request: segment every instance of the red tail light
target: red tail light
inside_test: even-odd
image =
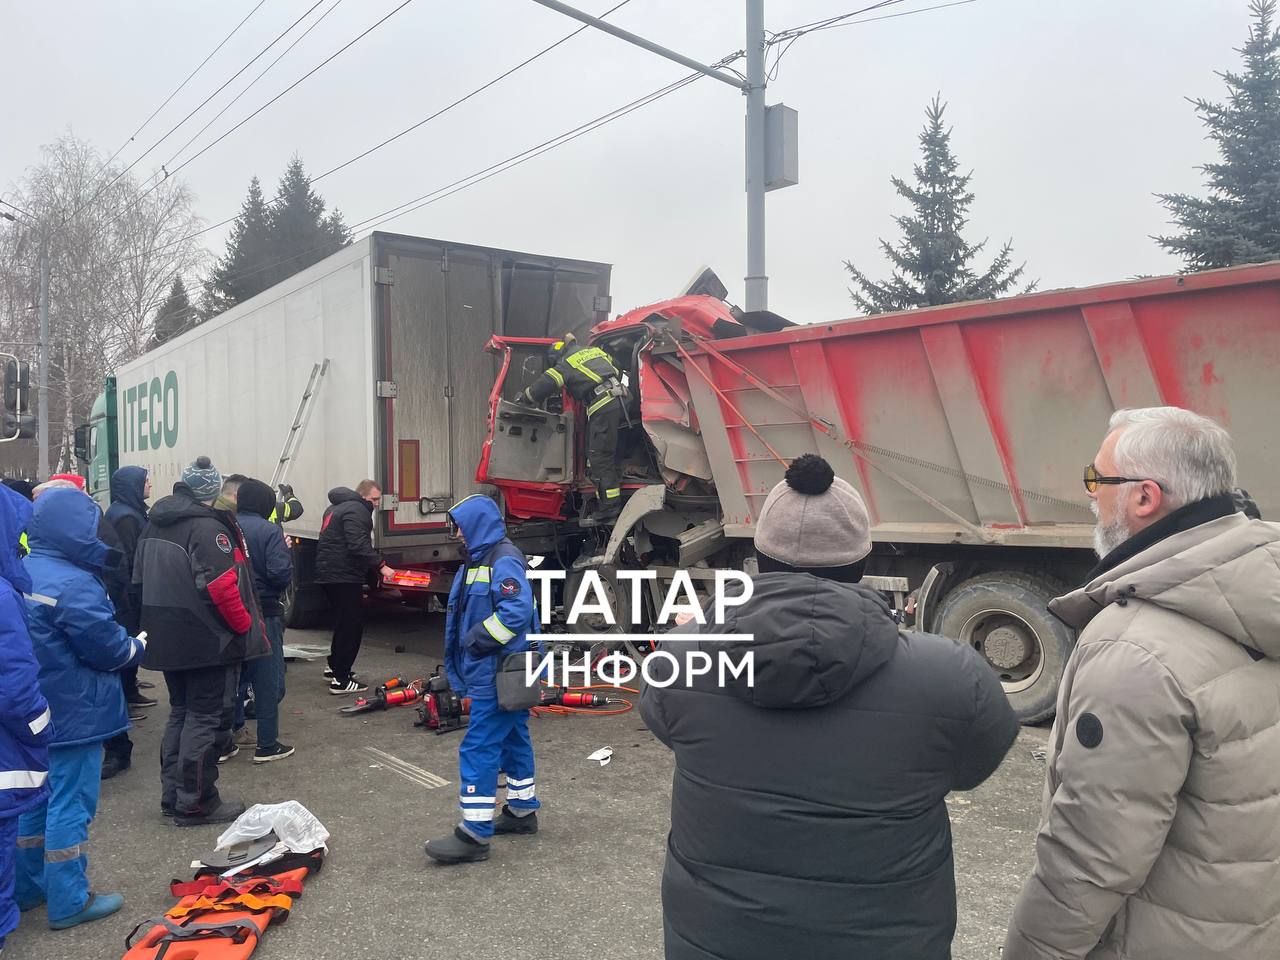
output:
[[[412,589],[428,589],[432,579],[431,572],[408,569],[395,569],[392,575],[383,579],[383,583],[388,586],[400,587]]]

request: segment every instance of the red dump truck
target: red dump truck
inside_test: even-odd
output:
[[[628,602],[615,602],[616,626],[600,616],[577,630],[643,631],[664,590],[662,580],[686,569],[698,580],[713,581],[718,568],[753,570],[751,539],[756,514],[792,457],[818,451],[863,494],[872,518],[875,546],[867,580],[901,607],[915,594],[914,624],[975,646],[999,673],[1016,712],[1027,722],[1049,716],[1074,634],[1047,612],[1046,602],[1081,580],[1092,564],[1092,517],[1081,481],[1114,409],[1171,403],[1217,418],[1235,437],[1241,480],[1268,516],[1280,509],[1280,446],[1275,419],[1280,408],[1280,262],[826,323],[794,325],[771,314],[744,314],[712,295],[685,296],[639,309],[593,327],[591,341],[628,358],[629,417],[620,442],[628,501],[612,527],[594,528],[580,518],[590,488],[584,475],[581,410],[533,411],[512,401],[546,365],[546,340],[495,337],[488,346],[501,359],[477,481],[495,485],[520,542],[568,570],[567,592],[586,570],[595,570],[620,601],[618,570],[657,569],[652,608],[634,623]]]

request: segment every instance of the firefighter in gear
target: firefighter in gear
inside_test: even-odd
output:
[[[537,406],[564,389],[586,410],[588,424],[587,471],[597,490],[598,505],[592,516],[597,520],[617,517],[621,504],[620,470],[617,457],[618,431],[625,416],[621,378],[618,370],[609,354],[597,346],[577,348],[572,334],[566,334],[565,338],[552,345],[551,352],[554,362],[521,395],[522,402]]]
[[[529,632],[537,632],[536,611],[523,553],[507,539],[504,522],[493,499],[477,494],[461,501],[448,511],[449,523],[463,543],[467,564],[456,573],[447,606],[445,667],[450,684],[459,696],[471,696],[470,721],[459,749],[461,822],[451,835],[427,842],[424,852],[443,864],[487,860],[493,834],[534,834],[537,830],[534,755],[528,728],[528,710],[504,711],[498,705],[495,675],[505,655],[530,650]],[[507,802],[499,816],[494,817],[499,770],[506,774]]]

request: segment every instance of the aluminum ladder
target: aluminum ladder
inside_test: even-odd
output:
[[[296,458],[315,405],[316,398],[331,361],[327,358],[314,364],[306,387],[302,396],[292,424],[288,433],[271,481],[273,490],[286,481],[292,462]]]

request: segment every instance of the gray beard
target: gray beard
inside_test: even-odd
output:
[[[1122,515],[1117,515],[1113,520],[1107,523],[1100,522],[1095,526],[1094,537],[1094,549],[1099,559],[1103,558],[1131,537],[1131,533],[1128,528],[1125,519]],[[1099,515],[1096,501],[1091,501],[1090,505],[1095,517]]]

